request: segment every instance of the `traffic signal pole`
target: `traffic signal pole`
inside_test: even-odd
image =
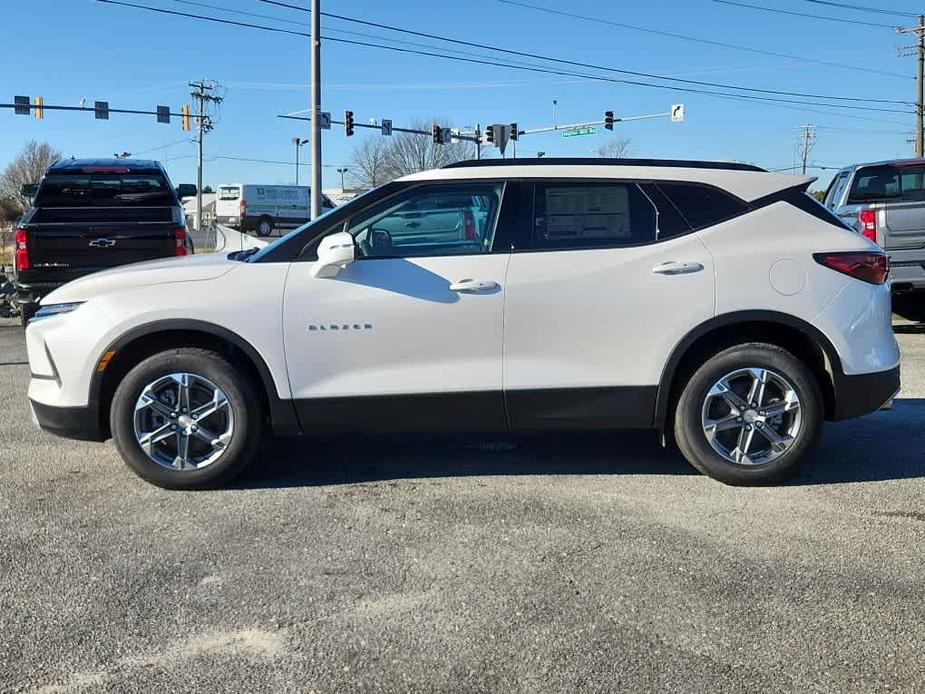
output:
[[[321,173],[322,159],[320,117],[321,107],[321,91],[320,62],[321,58],[320,29],[320,0],[311,0],[310,8],[311,16],[310,41],[311,45],[310,64],[311,118],[310,143],[311,151],[310,191],[311,199],[311,219],[321,216],[322,208],[322,178]]]

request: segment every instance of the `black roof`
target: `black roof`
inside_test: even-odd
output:
[[[732,162],[685,160],[623,158],[544,158],[535,158],[490,159],[461,161],[444,166],[443,168],[497,167],[510,166],[551,166],[562,165],[579,166],[583,165],[604,166],[639,166],[685,168],[766,172],[763,168],[751,164]]]
[[[49,171],[58,171],[79,170],[96,167],[108,167],[124,169],[134,172],[144,172],[161,171],[161,164],[155,160],[150,160],[119,158],[88,158],[86,159],[65,159],[57,160],[49,166]]]

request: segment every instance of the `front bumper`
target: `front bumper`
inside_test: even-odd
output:
[[[98,404],[92,401],[85,407],[59,407],[47,405],[30,399],[33,417],[33,421],[43,430],[58,436],[66,438],[91,441],[106,441],[100,422]]]
[[[900,389],[900,368],[898,366],[890,370],[866,374],[848,376],[837,373],[834,379],[835,397],[835,408],[832,418],[835,421],[861,416],[876,411],[888,403]]]

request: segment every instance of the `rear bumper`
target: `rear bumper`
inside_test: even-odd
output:
[[[902,261],[891,261],[890,281],[893,288],[898,291],[925,289],[925,260],[916,262]]]
[[[73,439],[93,441],[102,441],[106,439],[100,425],[98,405],[94,402],[90,402],[86,407],[60,407],[47,405],[30,399],[34,422],[43,430],[61,437]]]
[[[835,407],[832,420],[837,421],[860,416],[876,411],[889,402],[900,389],[900,368],[898,366],[890,370],[866,374],[848,376],[837,373],[834,380],[835,396]]]

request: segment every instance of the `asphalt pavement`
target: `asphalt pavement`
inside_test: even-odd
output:
[[[25,398],[28,371],[21,329],[9,320],[0,325],[0,691],[25,692],[393,692],[756,692],[925,692],[925,332],[910,324],[899,326],[905,386],[893,410],[826,427],[823,439],[798,479],[773,488],[731,488],[699,475],[647,433],[502,437],[337,437],[272,442],[246,477],[227,490],[189,493],[163,491],[134,477],[109,444],[71,442],[33,430]]]

